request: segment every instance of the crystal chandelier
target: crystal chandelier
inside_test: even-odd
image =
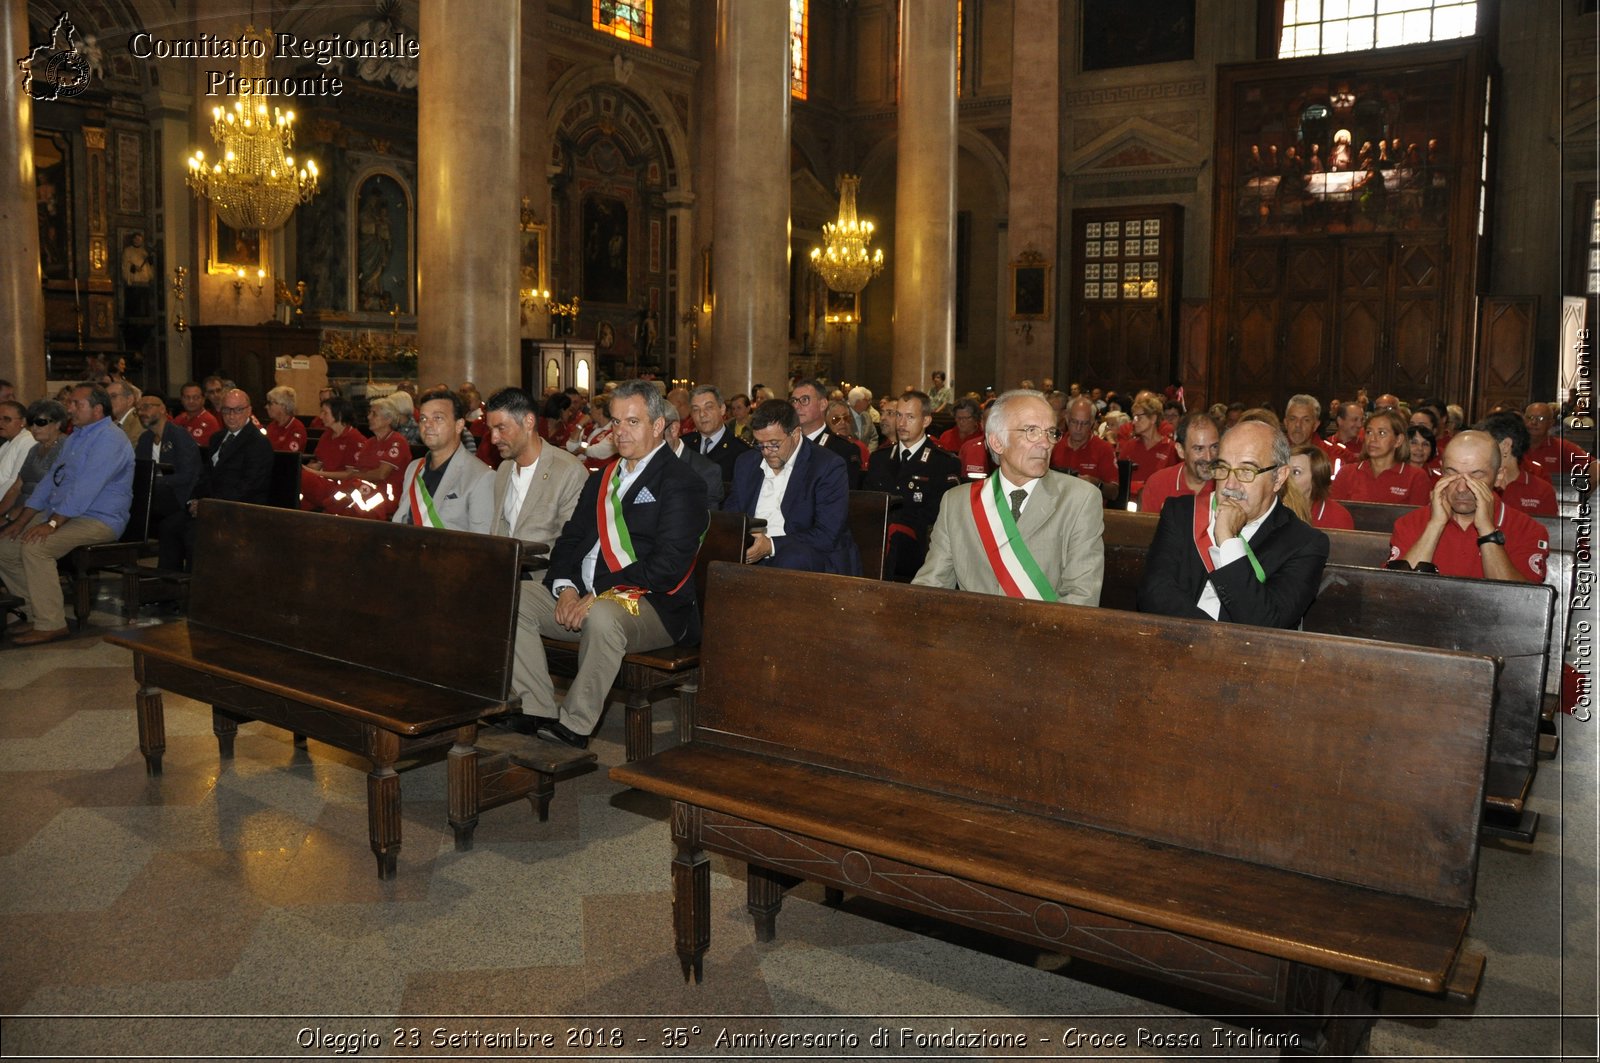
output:
[[[297,172],[292,155],[294,114],[269,106],[270,98],[263,94],[241,94],[235,96],[232,108],[214,107],[211,135],[221,151],[221,159],[208,165],[203,151],[197,150],[189,162],[188,184],[196,194],[211,199],[220,218],[234,229],[271,231],[283,226],[296,206],[309,200],[317,189],[318,173],[314,162],[308,160]],[[270,30],[258,31],[251,25],[242,36],[262,43],[256,48],[244,48],[240,59],[239,84],[255,87],[267,84],[265,56],[272,55],[274,36]]]
[[[874,227],[870,221],[859,221],[856,212],[856,190],[859,184],[859,176],[843,174],[840,179],[840,206],[837,222],[823,224],[824,248],[813,247],[810,253],[811,264],[829,289],[843,293],[858,294],[871,279],[882,270],[884,261],[883,250],[868,251]]]

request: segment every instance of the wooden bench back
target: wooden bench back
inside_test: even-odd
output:
[[[1369,639],[1398,644],[1455,650],[1499,658],[1502,665],[1496,682],[1496,719],[1490,758],[1532,766],[1539,712],[1550,661],[1548,651],[1557,595],[1547,585],[1458,578],[1422,573],[1330,565],[1325,569],[1321,589],[1303,624],[1306,631]]]
[[[1359,530],[1323,529],[1330,542],[1329,563],[1381,568],[1389,559],[1389,535]],[[1108,548],[1125,546],[1147,549],[1153,540],[1160,514],[1108,509],[1105,514],[1105,542]]]
[[[863,577],[872,580],[882,580],[887,540],[888,515],[892,496],[887,492],[859,490],[849,492],[848,528],[860,553]]]
[[[268,487],[267,505],[280,508],[297,509],[300,501],[300,477],[303,457],[300,452],[274,451]]]
[[[1279,631],[1212,624],[805,573],[760,570],[713,565],[693,740],[880,778],[1132,836],[1462,907],[1472,898],[1495,663],[1461,654]]]
[[[699,607],[703,617],[707,595],[710,565],[717,560],[738,564],[742,562],[749,538],[749,515],[739,511],[711,510],[708,529],[697,554],[693,578]]]
[[[1351,514],[1357,530],[1379,532],[1386,536],[1390,535],[1397,520],[1416,507],[1379,503],[1363,503],[1347,502],[1343,505]],[[1544,526],[1552,550],[1572,549],[1572,534],[1570,528],[1566,528],[1567,519],[1560,515],[1542,515],[1527,514],[1534,520]]]
[[[207,499],[200,504],[189,609],[190,622],[422,682],[502,701],[507,698],[519,591],[518,540]]]

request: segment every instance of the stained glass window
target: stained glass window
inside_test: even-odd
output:
[[[808,97],[809,56],[808,51],[809,28],[808,23],[808,0],[790,0],[790,17],[789,22],[791,93],[794,98],[803,100]]]
[[[623,40],[648,47],[653,45],[653,23],[652,0],[593,0],[593,27]]]

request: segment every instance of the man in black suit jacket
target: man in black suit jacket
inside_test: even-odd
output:
[[[795,410],[781,399],[765,400],[751,413],[750,426],[758,447],[739,458],[726,508],[768,521],[766,531],[755,533],[753,545],[746,551],[745,563],[760,563],[782,568],[849,575],[861,575],[861,557],[848,527],[849,500],[845,465],[835,455],[803,437]],[[762,495],[770,480],[773,487]]]
[[[158,530],[160,521],[185,509],[201,474],[202,459],[197,445],[188,431],[171,421],[164,396],[154,391],[144,391],[136,403],[137,416],[145,429],[135,446],[135,458],[150,458],[159,463],[151,499],[150,522]],[[162,472],[161,466],[170,466],[170,472]]]
[[[1137,596],[1140,612],[1295,629],[1316,596],[1329,551],[1328,536],[1305,523],[1286,507],[1281,496],[1288,479],[1289,444],[1280,430],[1261,422],[1241,422],[1225,434],[1211,475],[1222,478],[1197,515],[1196,496],[1175,496],[1163,507]]]
[[[552,549],[544,583],[550,594],[525,595],[518,615],[512,685],[522,697],[525,716],[511,721],[513,727],[584,749],[598,723],[625,654],[699,640],[700,621],[691,574],[709,515],[704,481],[665,447],[666,422],[674,414],[652,382],[630,380],[613,391],[610,408],[619,458],[587,480],[574,511]],[[579,667],[562,704],[557,704],[541,637],[551,637],[579,644]]]
[[[806,380],[794,386],[790,394],[790,402],[797,414],[802,434],[808,439],[836,454],[845,461],[849,488],[853,490],[860,486],[863,471],[860,450],[852,440],[835,435],[825,426],[828,401],[827,393],[818,381]]]
[[[718,388],[712,385],[699,385],[690,394],[690,412],[697,431],[684,434],[682,438],[685,445],[705,456],[719,467],[724,483],[733,480],[733,469],[738,456],[750,449],[749,444],[737,437],[732,428],[726,425],[727,409]]]
[[[235,388],[224,392],[220,401],[222,429],[213,435],[208,455],[202,460],[200,477],[186,507],[162,521],[159,536],[159,563],[161,568],[175,571],[186,570],[193,552],[195,537],[194,516],[198,499],[209,498],[260,504],[267,504],[273,457],[272,447],[265,435],[251,420],[252,407],[249,397],[243,390]]]
[[[676,458],[689,466],[705,483],[709,508],[720,508],[725,494],[723,473],[717,464],[683,441],[681,433],[681,423],[669,417],[666,428],[666,444]]]
[[[895,424],[898,441],[871,454],[863,486],[869,490],[891,492],[900,499],[890,513],[888,548],[884,572],[891,581],[910,582],[926,559],[929,533],[939,514],[942,497],[947,490],[961,482],[961,465],[958,457],[937,447],[925,433],[932,420],[927,393],[911,390],[896,401]]]

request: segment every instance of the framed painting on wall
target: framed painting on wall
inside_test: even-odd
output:
[[[65,280],[74,277],[74,254],[71,147],[66,133],[40,129],[34,135],[35,180],[40,251],[40,269],[45,280]]]
[[[218,217],[215,208],[208,203],[209,235],[207,270],[209,274],[236,274],[241,268],[250,274],[268,270],[267,242],[263,240],[259,229],[237,230]]]
[[[355,288],[353,306],[357,311],[414,313],[413,291],[411,198],[408,189],[391,173],[375,172],[361,180],[355,190],[351,212],[355,224],[353,256]]]
[[[1042,256],[1025,255],[1011,264],[1012,282],[1010,318],[1016,320],[1048,320],[1050,316],[1050,266],[1042,260]]]
[[[1082,70],[1091,71],[1194,59],[1195,42],[1195,0],[1147,0],[1135,5],[1119,0],[1082,0]]]
[[[630,250],[628,205],[620,199],[601,195],[590,195],[584,199],[581,212],[583,229],[582,250],[582,298],[598,303],[625,304],[629,301],[629,278]]]

